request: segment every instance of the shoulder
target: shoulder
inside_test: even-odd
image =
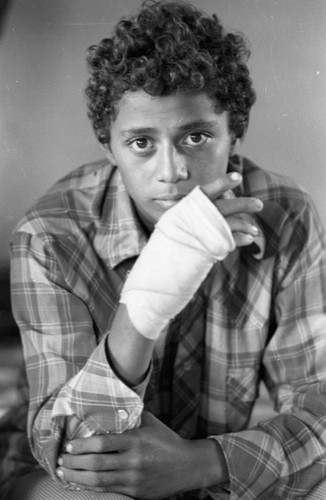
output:
[[[47,192],[45,196],[46,197],[54,193],[58,192],[62,193],[70,190],[83,191],[93,189],[97,189],[103,182],[107,183],[111,176],[115,168],[107,159],[101,159],[90,163],[84,164],[70,172],[65,176],[57,181]],[[44,198],[43,196],[40,201]]]
[[[116,169],[105,159],[91,163],[85,164],[74,170],[54,184],[27,212],[16,228],[14,232],[25,232],[33,234],[49,233],[54,234],[60,232],[61,234],[73,232],[76,226],[83,227],[93,223],[102,216],[103,208],[108,191],[116,189],[114,179]]]

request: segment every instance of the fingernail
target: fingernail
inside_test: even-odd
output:
[[[76,491],[81,491],[81,489],[82,488],[78,487],[76,483],[71,483],[73,482],[69,483],[74,489]]]
[[[60,467],[63,463],[63,461],[62,457],[59,457],[57,462]]]
[[[229,174],[229,178],[233,181],[238,181],[242,179],[240,178],[242,178],[240,174],[236,172],[233,172]]]
[[[263,202],[261,200],[257,199],[256,198],[255,203],[256,206],[260,211],[263,207]]]
[[[64,473],[62,469],[60,468],[59,467],[56,471],[57,476],[58,476],[62,479],[64,477]]]
[[[248,234],[247,233],[246,238],[249,243],[252,243],[254,240],[254,236]]]
[[[257,235],[259,231],[257,227],[256,226],[252,226],[251,228],[253,233],[256,235]]]
[[[66,445],[66,450],[68,453],[72,453],[73,449],[72,443],[71,445],[70,443]]]

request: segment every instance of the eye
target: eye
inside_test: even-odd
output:
[[[185,137],[184,142],[187,146],[201,146],[205,144],[209,139],[210,137],[208,134],[200,132],[196,132],[190,134]]]
[[[129,141],[129,145],[134,151],[138,153],[142,153],[149,152],[154,146],[153,142],[148,138],[144,137],[139,137],[133,139]]]

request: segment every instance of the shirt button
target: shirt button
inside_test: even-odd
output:
[[[119,409],[118,411],[118,415],[121,420],[125,420],[128,419],[129,415],[128,411],[127,411],[123,409]]]

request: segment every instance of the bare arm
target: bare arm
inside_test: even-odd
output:
[[[107,339],[107,344],[110,361],[115,369],[123,380],[130,386],[134,386],[140,383],[144,377],[148,369],[155,343],[156,342],[141,335],[133,325],[129,317],[127,309],[124,304],[120,304],[112,325],[110,334]]]
[[[157,336],[152,339],[136,328],[131,320],[126,306],[120,305],[111,328],[107,343],[109,357],[114,367],[122,379],[129,385],[137,385],[143,378],[148,368]],[[236,246],[240,247],[251,244],[257,233],[256,228],[252,226],[248,220],[241,217],[241,215],[259,212],[263,205],[259,200],[248,198],[242,198],[222,199],[223,194],[232,188],[236,187],[242,180],[240,175],[227,175],[202,189],[205,194],[216,206],[231,230]],[[163,316],[163,302],[166,298],[165,295],[168,291],[166,287],[166,269],[158,269],[164,291],[161,306]],[[185,286],[184,288],[191,288],[194,283],[198,287],[200,283],[197,276],[192,276],[190,271],[192,266],[190,261],[189,271],[190,279],[189,287]],[[146,287],[148,283],[144,283],[148,265],[144,264],[143,273],[139,273],[142,281],[140,289]],[[171,296],[170,300],[174,304],[177,300],[177,296]],[[147,276],[147,280],[151,280],[153,276]],[[140,300],[136,300],[138,309]],[[180,278],[187,280],[187,276]]]

